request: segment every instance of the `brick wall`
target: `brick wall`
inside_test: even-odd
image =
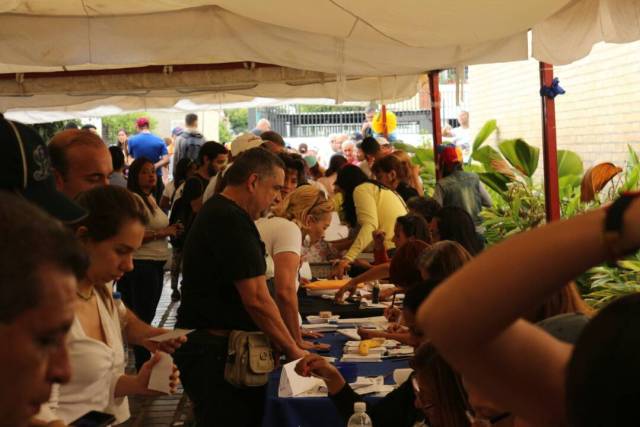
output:
[[[602,44],[596,46],[588,57],[569,65],[555,67],[555,75],[567,93],[556,98],[558,148],[573,150],[583,158],[586,168],[596,163],[610,160],[622,167],[626,161],[627,143],[640,152],[640,42],[620,45]],[[477,129],[487,120],[494,118],[498,121],[499,132],[495,140],[519,137],[536,146],[541,146],[541,120],[538,61],[530,60],[501,64],[470,66],[469,71],[469,83],[467,89],[471,95],[468,101],[472,128]]]

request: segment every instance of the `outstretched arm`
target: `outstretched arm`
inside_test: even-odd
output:
[[[516,414],[543,425],[565,419],[564,404],[564,371],[572,350],[571,346],[561,343],[530,323],[517,319],[585,270],[604,261],[607,255],[603,240],[603,224],[606,210],[601,209],[565,221],[553,223],[513,237],[486,251],[439,286],[420,308],[417,319],[420,327],[443,355],[464,377],[489,397]],[[640,217],[640,199],[636,199],[625,213],[622,247],[630,250],[640,244],[640,228],[634,219]]]

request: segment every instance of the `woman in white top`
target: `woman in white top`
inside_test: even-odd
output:
[[[333,203],[321,190],[309,185],[303,185],[288,195],[279,206],[275,208],[271,216],[259,219],[256,224],[266,248],[267,254],[273,258],[275,290],[275,299],[283,319],[292,336],[300,347],[305,349],[314,348],[313,344],[303,341],[300,329],[297,294],[298,284],[298,274],[301,261],[300,254],[303,240],[307,239],[312,243],[319,241],[324,235],[325,230],[330,226],[333,209]]]
[[[99,187],[79,195],[77,201],[89,211],[89,216],[76,226],[76,234],[89,255],[90,265],[85,278],[78,285],[75,318],[67,337],[68,352],[72,373],[70,383],[54,387],[49,403],[43,409],[37,418],[47,421],[60,420],[66,425],[93,409],[114,415],[118,424],[129,419],[127,396],[136,394],[147,395],[160,394],[147,389],[151,369],[158,360],[158,356],[145,364],[137,375],[124,375],[125,363],[122,338],[124,334],[128,342],[144,345],[151,350],[163,350],[171,353],[186,339],[173,340],[160,346],[147,339],[168,331],[152,327],[142,322],[112,299],[110,283],[132,269],[132,253],[141,245],[145,225],[148,219],[142,202],[125,189],[113,186]],[[174,375],[166,380],[175,387],[179,378],[174,370]]]
[[[121,292],[123,302],[143,321],[149,324],[153,321],[158,303],[162,292],[164,280],[164,266],[169,258],[170,254],[167,238],[176,236],[183,228],[180,224],[169,225],[169,218],[158,206],[153,196],[157,182],[157,176],[153,162],[146,158],[142,157],[135,160],[131,165],[129,170],[128,189],[142,198],[149,221],[145,229],[143,243],[133,254],[134,269],[123,276],[117,283],[117,288]],[[143,363],[150,358],[150,354],[144,347],[136,346],[134,350],[136,362],[136,368],[139,370]]]

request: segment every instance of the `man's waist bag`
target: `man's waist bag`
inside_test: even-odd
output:
[[[234,330],[229,334],[228,355],[224,375],[226,381],[231,384],[238,387],[252,387],[261,386],[267,383],[269,373],[273,371],[275,367],[272,348],[266,335],[261,332],[250,332]]]

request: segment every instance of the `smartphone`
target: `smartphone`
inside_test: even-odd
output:
[[[116,420],[114,416],[110,414],[97,411],[90,411],[74,421],[68,426],[73,427],[107,427],[113,424]]]

